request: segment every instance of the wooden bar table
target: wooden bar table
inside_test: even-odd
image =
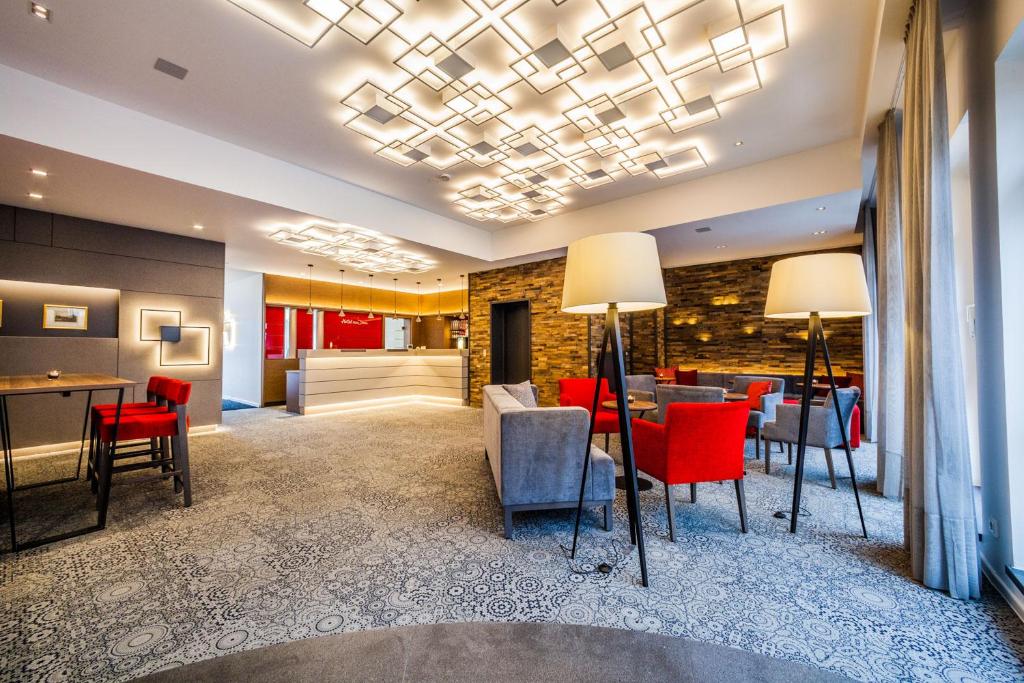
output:
[[[0,376],[0,443],[3,449],[7,499],[7,507],[12,551],[18,551],[100,530],[105,527],[106,510],[99,510],[97,524],[92,526],[21,544],[17,543],[14,491],[76,481],[80,477],[81,463],[90,416],[93,392],[104,390],[117,390],[118,394],[113,433],[115,440],[120,421],[125,389],[136,384],[132,380],[101,374],[84,373],[80,374],[64,374],[52,380],[45,375]],[[51,394],[59,394],[66,397],[78,392],[88,392],[77,469],[74,476],[21,486],[16,486],[14,469],[13,448],[7,400],[9,396]]]

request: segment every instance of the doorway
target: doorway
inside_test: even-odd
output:
[[[497,303],[491,304],[491,384],[512,384],[530,380],[532,372],[530,303],[526,300]]]

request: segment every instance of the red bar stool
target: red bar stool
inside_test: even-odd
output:
[[[121,417],[142,412],[165,411],[167,402],[162,390],[165,384],[173,379],[165,376],[150,376],[147,385],[147,401],[143,403],[126,403],[121,406]],[[97,484],[93,477],[94,469],[93,465],[98,449],[98,425],[104,417],[114,418],[117,413],[117,404],[100,404],[92,406],[90,420],[91,427],[90,436],[89,451],[87,463],[87,477],[92,483],[92,491],[96,494]],[[157,448],[156,440],[151,440],[151,448]]]
[[[98,487],[99,527],[105,526],[113,474],[158,467],[162,470],[160,474],[131,481],[138,482],[173,477],[175,493],[184,492],[184,507],[191,506],[191,494],[189,462],[187,405],[191,394],[192,383],[169,379],[161,387],[166,405],[164,409],[122,414],[119,422],[111,415],[101,417],[97,424],[98,443],[97,456],[93,465],[93,478]],[[118,452],[119,448],[132,448],[137,445],[124,442],[149,440],[144,448]],[[118,461],[136,458],[149,455],[149,459],[117,465]]]

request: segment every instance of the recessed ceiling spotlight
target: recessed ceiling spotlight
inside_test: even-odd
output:
[[[737,140],[734,142],[734,146],[738,147],[743,146],[744,143],[743,140]]]
[[[728,245],[724,244],[723,244],[716,245],[715,249],[722,249],[727,248]]]
[[[33,168],[29,170],[33,175],[41,177],[48,177],[48,172],[44,170],[40,169]]]
[[[196,230],[203,230],[204,228],[205,227],[201,224],[197,224],[199,223],[195,224],[194,223],[193,228]]]
[[[30,2],[29,7],[31,14],[46,21],[51,21],[51,11],[47,8],[35,2]]]
[[[813,235],[818,236],[823,235],[827,233],[827,230],[822,230],[815,231],[814,230]]]
[[[815,209],[820,212],[821,212],[826,210],[826,206],[822,205],[823,206],[819,206]]]
[[[43,198],[43,195],[39,193],[35,192],[29,192],[27,196],[30,198],[38,200]]]

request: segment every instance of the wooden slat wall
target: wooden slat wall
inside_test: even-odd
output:
[[[263,279],[266,304],[306,307],[310,300],[310,285],[308,280],[300,278],[266,274]],[[406,316],[437,314],[438,300],[434,279],[424,278],[423,283],[423,296],[418,309],[417,294],[399,291],[397,297],[398,314]],[[339,283],[312,280],[312,304],[315,309],[338,310],[341,291]],[[380,286],[375,286],[373,292],[373,311],[388,313],[393,312],[395,299],[392,279],[385,274],[374,278],[380,281]],[[370,310],[370,288],[346,284],[344,288],[344,306],[346,310],[365,311]],[[440,302],[442,314],[456,314],[460,312],[460,303],[467,307],[465,291],[450,290],[441,292]],[[409,283],[404,277],[400,282],[401,286],[408,287]]]

